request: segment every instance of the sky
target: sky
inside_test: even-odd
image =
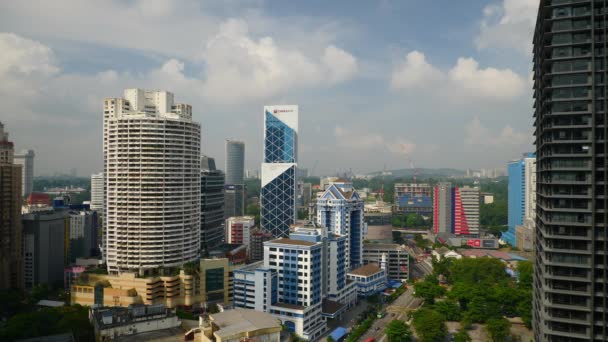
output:
[[[102,170],[102,109],[104,97],[121,97],[124,88],[163,89],[174,93],[177,102],[192,104],[194,120],[202,124],[202,151],[223,168],[225,160],[225,139],[239,139],[246,143],[246,169],[259,169],[262,158],[263,105],[299,104],[299,167],[315,168],[315,174],[330,175],[350,169],[356,173],[415,167],[492,168],[505,166],[507,162],[532,149],[532,34],[539,0],[383,0],[305,1],[223,0],[108,0],[100,1],[61,0],[0,1],[0,117],[17,149],[34,149],[36,176],[76,169],[82,177]]]

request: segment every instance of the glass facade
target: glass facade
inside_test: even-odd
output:
[[[262,166],[262,186],[260,194],[261,212],[261,228],[269,232],[276,237],[285,237],[289,235],[289,226],[295,223],[296,217],[296,211],[297,185],[296,180],[297,158],[297,129],[298,111],[297,106],[265,106],[264,111],[265,130],[264,135],[264,162]]]
[[[282,121],[266,110],[266,126],[264,158],[264,163],[296,163],[296,132]]]
[[[206,270],[205,279],[206,291],[208,292],[220,290],[224,289],[224,267],[217,268],[211,269]]]
[[[295,209],[296,171],[295,165],[286,170],[267,184],[261,188],[261,226],[275,237],[283,237],[289,235],[289,226],[295,222],[296,213]]]
[[[508,230],[502,234],[501,238],[512,246],[516,247],[516,226],[521,226],[523,222],[525,207],[525,164],[523,160],[517,160],[509,163],[508,166]]]
[[[536,251],[533,308],[533,327],[536,341],[608,341],[608,298],[606,291],[608,284],[608,202],[605,197],[608,193],[608,168],[604,154],[608,149],[608,128],[606,114],[606,19],[608,0],[541,0],[534,38],[534,107],[537,166],[537,207],[535,242]]]

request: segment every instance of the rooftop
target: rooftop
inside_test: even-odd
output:
[[[316,243],[300,240],[296,240],[285,238],[281,238],[269,241],[269,243],[285,244],[301,246],[314,246]]]
[[[272,305],[274,306],[288,309],[297,310],[304,310],[305,308],[305,307],[298,305],[285,303],[281,302],[278,302]]]
[[[237,308],[232,310],[228,310],[223,312],[211,315],[210,320],[220,329],[213,333],[224,340],[224,339],[239,333],[274,328],[281,329],[281,325],[279,321],[271,315],[267,313],[253,310]]]
[[[398,244],[390,244],[370,243],[364,243],[363,245],[363,249],[366,250],[396,250],[394,251],[405,250]]]
[[[358,268],[351,270],[348,274],[358,275],[363,276],[370,276],[382,271],[382,270],[378,265],[374,263],[369,263],[371,264],[364,265]]]
[[[327,300],[329,299],[324,299],[322,303],[322,312],[325,313],[330,314],[334,314],[344,308],[345,305],[335,301]]]
[[[475,258],[480,257],[488,257],[500,259],[504,261],[526,261],[527,259],[517,255],[504,252],[500,251],[491,250],[475,249],[471,249],[469,250],[459,250],[460,254],[466,257],[471,257]]]

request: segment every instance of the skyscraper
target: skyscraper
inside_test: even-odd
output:
[[[22,258],[22,236],[21,213],[22,184],[21,179],[22,173],[21,166],[14,163],[14,146],[12,142],[8,140],[8,133],[4,131],[4,126],[0,121],[0,289],[13,288],[22,288],[23,284],[22,269],[23,265]]]
[[[298,105],[285,105],[283,106],[264,106],[264,161],[262,165],[261,198],[261,228],[271,233],[277,237],[289,237],[289,227],[296,221],[296,177],[298,133]]]
[[[200,251],[201,190],[200,165],[200,125],[192,120],[192,109],[190,105],[174,103],[173,94],[165,91],[153,91],[138,89],[126,89],[123,98],[106,98],[104,102],[104,139],[103,143],[104,157],[105,199],[104,225],[105,253],[109,272],[136,271],[142,272],[159,267],[177,267],[185,263],[198,259]]]
[[[508,230],[502,235],[502,239],[513,246],[521,249],[521,246],[517,246],[516,239],[516,227],[523,225],[526,218],[533,218],[536,203],[535,196],[536,159],[534,153],[526,153],[523,158],[509,162],[508,167]]]
[[[245,212],[245,184],[226,184],[224,187],[224,198],[225,202],[224,211],[224,217],[227,218],[238,216],[243,216]]]
[[[204,256],[209,252],[209,250],[220,245],[225,236],[224,218],[224,175],[222,171],[216,169],[214,158],[203,156],[201,166],[201,249]]]
[[[233,185],[236,184],[244,184],[244,166],[245,150],[245,146],[244,142],[240,141],[232,140],[226,140],[226,154],[225,183]]]
[[[433,211],[434,219],[434,230],[435,234],[445,233],[443,234],[474,236],[479,235],[479,220],[480,192],[478,188],[465,186],[463,187],[454,187],[449,183],[440,183],[435,186]]]
[[[604,1],[558,1],[540,0],[534,39],[534,108],[537,179],[537,206],[535,244],[536,249],[533,307],[533,325],[535,341],[608,341],[608,199],[608,171],[605,154],[608,150],[608,133],[606,81],[608,77],[606,56],[608,3]]]
[[[91,194],[90,209],[98,212],[99,216],[103,214],[104,185],[103,173],[91,174]]]
[[[353,188],[352,183],[340,179],[330,185],[317,201],[317,216],[316,220],[318,225],[328,228],[329,232],[341,235],[346,237],[346,266],[348,270],[362,265],[362,246],[365,227],[364,214],[364,203],[357,192]]]
[[[34,160],[35,154],[33,150],[24,150],[20,153],[14,155],[14,160],[15,164],[22,165],[22,196],[26,196],[33,192],[34,165]]]

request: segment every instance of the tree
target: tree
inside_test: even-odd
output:
[[[385,331],[389,342],[405,342],[410,341],[411,337],[411,332],[408,326],[402,320],[393,320],[386,326]]]
[[[517,266],[518,278],[518,286],[522,288],[532,288],[533,276],[533,264],[529,261],[520,261]]]
[[[421,298],[425,300],[425,304],[432,305],[437,297],[439,297],[445,294],[445,288],[441,287],[435,282],[427,277],[424,281],[416,283],[414,284],[415,292],[415,297]]]
[[[444,323],[443,318],[438,312],[427,308],[423,308],[413,313],[413,322],[412,323],[421,342],[432,342],[444,339],[447,334],[447,329]]]
[[[505,341],[510,334],[510,330],[511,324],[506,318],[502,317],[500,318],[495,318],[488,320],[485,327],[493,342],[500,342]]]
[[[461,328],[454,336],[454,342],[471,342],[472,340],[465,328]]]
[[[437,302],[434,306],[435,311],[441,314],[446,321],[458,321],[461,319],[461,315],[460,308],[457,303],[447,300],[445,301]]]
[[[405,242],[402,236],[401,232],[397,231],[392,231],[392,236],[393,242],[398,244],[402,244]]]

